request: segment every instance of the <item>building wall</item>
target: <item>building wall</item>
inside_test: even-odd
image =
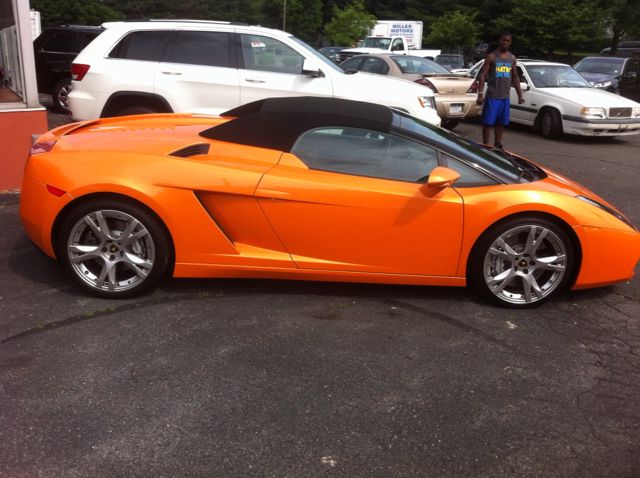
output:
[[[21,186],[22,175],[32,140],[32,136],[41,134],[47,130],[47,111],[39,104],[34,59],[31,20],[28,0],[0,0],[0,54],[2,66],[10,72],[11,76],[6,86],[3,86],[5,102],[0,102],[0,142],[2,149],[0,156],[0,192],[9,189],[17,189]],[[5,99],[11,97],[11,102]]]

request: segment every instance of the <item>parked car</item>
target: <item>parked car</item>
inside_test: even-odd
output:
[[[102,32],[103,28],[88,26],[64,25],[55,27],[45,28],[42,32],[34,41],[34,52],[38,89],[39,93],[50,94],[54,108],[60,112],[67,112],[67,96],[70,90],[71,78],[71,63],[80,51]]]
[[[540,131],[544,137],[556,138],[563,134],[599,136],[614,136],[640,134],[640,104],[629,99],[595,88],[579,73],[568,65],[537,60],[519,60],[517,64],[525,104],[518,104],[515,88],[511,88],[511,100],[510,121],[531,126]]]
[[[348,72],[354,71],[398,77],[426,86],[434,92],[437,110],[444,126],[450,129],[454,128],[460,120],[477,116],[480,112],[480,107],[476,104],[477,90],[472,90],[473,79],[452,74],[446,69],[433,61],[421,57],[404,55],[369,54],[354,57],[340,64],[341,68]]]
[[[632,41],[620,41],[617,46],[615,54],[616,56],[625,57],[631,57],[640,58],[640,40],[634,40]],[[611,55],[611,48],[609,47],[604,49],[600,53],[600,55]]]
[[[458,286],[472,285],[485,297],[502,306],[521,308],[539,304],[565,289],[595,287],[631,278],[640,257],[640,233],[619,211],[586,188],[518,156],[478,144],[384,106],[333,98],[268,98],[228,111],[221,117],[161,114],[104,119],[62,126],[39,138],[26,165],[20,201],[20,216],[29,238],[48,255],[58,259],[81,288],[108,299],[132,296],[155,287],[167,273],[177,277],[240,277]]]
[[[442,55],[437,55],[434,59],[435,62],[450,71],[453,69],[461,69],[465,67],[465,63],[463,55],[453,54],[440,54]]]
[[[595,87],[632,99],[636,101],[640,101],[640,59],[600,56],[598,57],[586,57],[574,65],[574,69],[584,77]]]
[[[72,66],[73,86],[69,101],[72,118],[79,120],[130,114],[180,111],[218,114],[231,108],[263,98],[277,96],[335,96],[375,102],[403,110],[425,121],[440,124],[433,93],[419,85],[410,85],[393,78],[349,75],[316,50],[290,34],[282,31],[226,22],[157,20],[141,22],[117,22],[104,24],[105,29],[76,59]]]
[[[322,47],[317,50],[326,57],[335,63],[339,63],[339,53],[348,47],[328,46],[326,47]]]

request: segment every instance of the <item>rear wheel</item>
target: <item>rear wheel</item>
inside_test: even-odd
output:
[[[540,304],[567,287],[572,279],[576,256],[572,242],[562,228],[550,221],[540,218],[525,218],[511,220],[490,229],[483,235],[474,249],[469,264],[469,282],[481,295],[502,306],[513,308],[525,308]]]
[[[560,114],[557,110],[550,108],[546,108],[542,113],[540,120],[540,130],[542,135],[547,138],[552,139],[558,138],[563,132],[562,126],[562,122]]]
[[[68,96],[71,90],[71,80],[68,78],[64,78],[55,83],[51,91],[51,95],[54,109],[58,112],[63,113],[68,113]]]
[[[103,199],[92,202],[83,203],[73,209],[63,222],[57,242],[57,250],[58,256],[65,267],[83,288],[96,295],[109,298],[123,298],[137,295],[152,288],[160,281],[168,267],[170,249],[167,234],[157,218],[151,213],[137,204],[117,199]]]

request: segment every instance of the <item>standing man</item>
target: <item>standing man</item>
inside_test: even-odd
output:
[[[509,50],[513,36],[509,33],[504,33],[500,36],[498,49],[486,56],[479,78],[477,104],[483,104],[482,116],[483,132],[483,144],[489,144],[491,127],[494,128],[495,147],[502,149],[502,139],[504,128],[509,122],[510,98],[510,89],[513,84],[518,96],[518,103],[523,104],[524,100],[520,86],[520,80],[516,67],[516,58]],[[487,91],[486,98],[482,98],[485,82],[487,83]]]

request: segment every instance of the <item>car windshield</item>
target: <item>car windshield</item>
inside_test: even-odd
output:
[[[608,59],[584,59],[575,65],[574,69],[579,72],[584,73],[592,73],[612,75],[620,75],[624,65],[624,60],[620,59],[606,58]]]
[[[398,66],[403,74],[420,74],[424,75],[443,74],[450,75],[450,72],[445,68],[432,61],[425,58],[410,56],[394,56],[392,59],[394,63]]]
[[[311,52],[316,58],[320,60],[326,65],[335,70],[339,72],[344,73],[344,71],[338,66],[329,59],[323,55],[315,49],[307,44],[305,42],[294,36],[290,36],[289,39],[290,39],[301,45],[305,48],[305,52]]]
[[[391,38],[385,37],[369,37],[364,40],[361,46],[369,48],[377,48],[387,50],[391,42]]]
[[[393,127],[397,131],[420,140],[425,139],[432,145],[459,158],[464,159],[506,183],[530,182],[546,177],[544,171],[533,164],[518,157],[497,149],[490,148],[474,142],[447,130],[429,124],[400,111],[394,111]]]
[[[566,87],[585,88],[591,88],[591,84],[574,69],[565,65],[543,65],[526,65],[526,70],[535,87],[540,88],[562,88]]]

